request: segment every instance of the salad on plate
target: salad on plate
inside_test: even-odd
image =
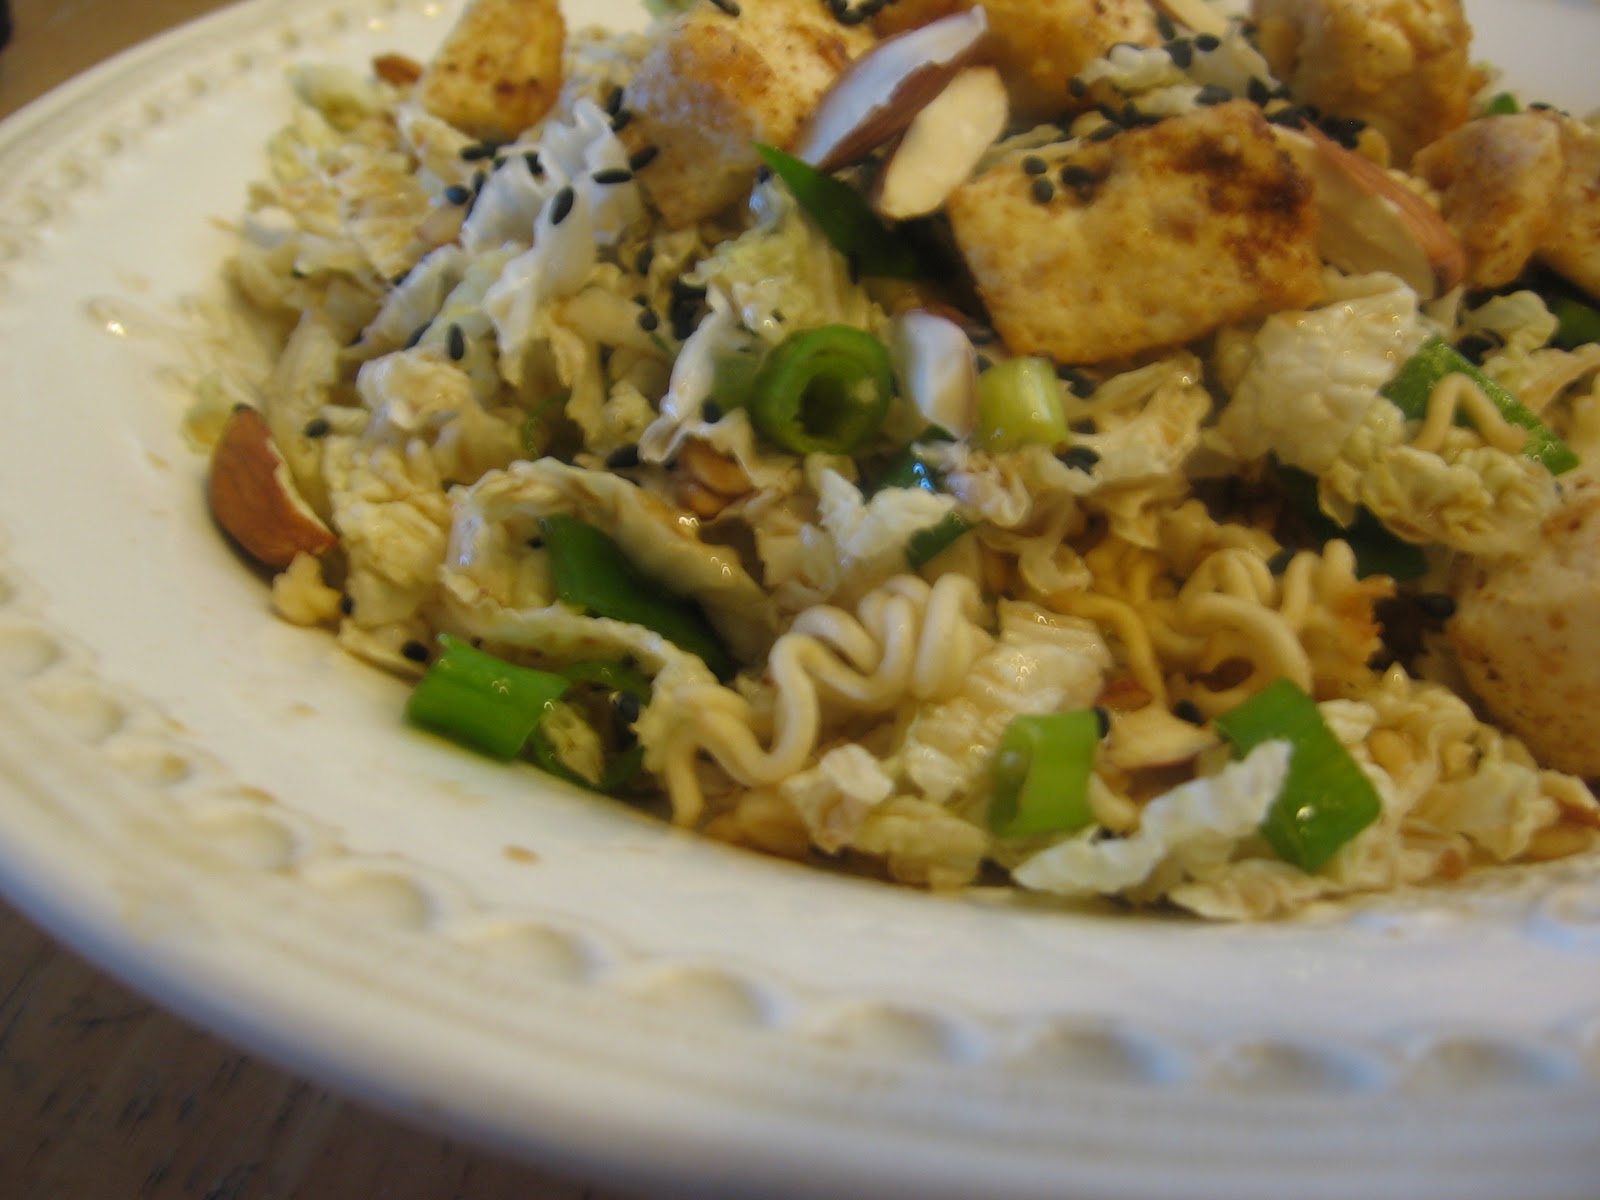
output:
[[[1047,6],[1012,0],[715,0],[657,5],[642,31],[570,28],[556,0],[472,0],[428,62],[385,54],[364,73],[307,64],[290,78],[297,103],[250,192],[226,274],[274,344],[275,364],[247,395],[213,377],[186,420],[209,454],[208,497],[221,528],[270,574],[280,617],[330,629],[347,652],[415,683],[405,713],[415,725],[746,848],[935,889],[987,885],[1239,920],[1591,850],[1600,826],[1600,661],[1593,623],[1600,568],[1600,124],[1503,89],[1456,0],[1072,0]]]

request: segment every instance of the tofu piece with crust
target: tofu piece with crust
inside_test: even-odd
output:
[[[1045,355],[1069,365],[1111,361],[1181,344],[1230,324],[1312,304],[1322,292],[1322,265],[1318,250],[1319,220],[1311,183],[1280,148],[1258,108],[1247,101],[1233,101],[1118,134],[1106,141],[1084,141],[1041,153],[1049,174],[1029,174],[1014,160],[992,168],[954,192],[947,205],[954,235],[998,332],[1014,355]]]
[[[1476,287],[1500,287],[1511,283],[1536,259],[1600,299],[1600,130],[1555,110],[1532,110],[1521,113],[1487,116],[1472,121],[1424,148],[1413,159],[1412,170],[1440,193],[1442,213],[1461,241],[1468,258],[1468,283]]]
[[[627,106],[636,115],[626,134],[632,146],[655,148],[655,157],[639,174],[639,182],[670,225],[680,227],[715,215],[747,195],[761,164],[752,144],[759,141],[789,149],[819,100],[847,66],[876,41],[867,29],[842,25],[819,0],[764,0],[743,5],[737,17],[710,3],[699,4],[677,19],[639,66],[627,91]]]
[[[1364,120],[1386,137],[1395,165],[1406,165],[1415,151],[1463,123],[1486,77],[1470,62],[1471,29],[1459,0],[1252,0],[1250,13],[1257,26],[1259,46],[1276,76],[1288,85],[1297,101],[1315,105],[1328,115]]]
[[[425,110],[471,136],[490,141],[508,141],[546,115],[556,102],[562,89],[566,27],[558,0],[474,0],[459,17],[418,81],[418,98]]]
[[[982,0],[989,19],[990,35],[981,60],[998,68],[1006,82],[1014,115],[1024,120],[1043,121],[1083,107],[1068,91],[1072,77],[1119,42],[1155,46],[1161,41],[1154,7],[1146,0]],[[888,36],[976,6],[979,0],[897,0],[879,13],[874,24],[880,35]]]

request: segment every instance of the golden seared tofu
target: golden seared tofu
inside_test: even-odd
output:
[[[1566,162],[1559,125],[1533,112],[1492,116],[1472,121],[1424,148],[1413,159],[1412,170],[1439,192],[1442,213],[1462,244],[1467,257],[1467,282],[1474,287],[1501,287],[1519,276],[1542,243],[1548,239],[1558,210]]]
[[[418,97],[425,110],[473,136],[489,141],[509,141],[546,115],[558,99],[563,83],[563,59],[566,29],[558,0],[474,0],[462,13],[422,75],[418,85]]]
[[[1051,120],[1069,109],[1081,108],[1068,91],[1071,78],[1119,42],[1156,46],[1161,40],[1153,6],[1146,0],[983,0],[990,27],[989,41],[981,60],[998,67],[1007,85],[1013,112],[1020,120]],[[876,29],[885,36],[920,26],[952,13],[976,7],[977,0],[895,0],[876,17]]]
[[[747,195],[760,165],[754,141],[789,148],[820,99],[847,65],[876,41],[866,28],[841,25],[821,0],[761,0],[721,6],[707,1],[678,18],[640,65],[628,90],[626,103],[635,116],[628,135],[633,144],[654,149],[654,157],[639,175],[640,182],[669,225],[682,226],[714,215]]]
[[[1471,30],[1459,0],[1252,0],[1251,14],[1257,25],[1259,45],[1276,76],[1288,85],[1299,102],[1313,104],[1328,115],[1363,120],[1385,136],[1396,165],[1404,165],[1418,149],[1463,123],[1486,77],[1470,63]]]
[[[1322,291],[1317,212],[1311,184],[1280,149],[1260,110],[1247,101],[1234,101],[1117,134],[1108,140],[1068,143],[992,168],[956,191],[947,204],[954,235],[998,331],[1013,354],[1045,354],[1062,363],[1091,363],[1121,359],[1189,341],[1229,324],[1312,303]]]
[[[1501,287],[1514,281],[1533,259],[1541,261],[1596,297],[1600,297],[1600,130],[1553,110],[1538,110],[1475,119],[1419,151],[1411,169],[1439,193],[1442,213],[1467,252],[1468,283],[1477,287]]]

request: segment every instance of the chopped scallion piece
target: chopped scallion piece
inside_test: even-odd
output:
[[[908,539],[906,547],[906,560],[911,570],[918,571],[961,537],[972,529],[972,524],[957,512],[951,512],[939,523],[913,533]]]
[[[1292,745],[1288,771],[1280,792],[1261,827],[1262,835],[1280,857],[1309,873],[1319,870],[1347,843],[1380,816],[1382,804],[1375,787],[1324,720],[1314,700],[1291,681],[1280,678],[1241,705],[1213,722],[1241,758],[1263,742],[1283,739]]]
[[[849,325],[831,325],[792,334],[770,352],[754,381],[747,409],[758,431],[775,444],[793,452],[847,454],[859,447],[882,427],[894,390],[893,368],[887,347],[873,335]]]
[[[1422,548],[1401,538],[1388,529],[1370,510],[1360,506],[1350,527],[1342,526],[1321,510],[1318,501],[1318,485],[1316,476],[1277,463],[1277,474],[1295,512],[1314,539],[1321,543],[1341,539],[1349,545],[1356,558],[1356,574],[1359,579],[1383,574],[1399,581],[1409,581],[1427,573],[1428,562]]]
[[[1101,737],[1101,715],[1091,709],[1062,713],[1013,717],[1001,738],[993,763],[993,797],[989,813],[989,826],[997,836],[1006,838],[1075,831],[1093,823],[1088,791],[1095,751]]]
[[[1600,309],[1569,295],[1555,297],[1550,303],[1550,309],[1560,323],[1552,342],[1561,349],[1570,350],[1586,344],[1600,342]]]
[[[1509,115],[1519,113],[1520,105],[1513,93],[1501,92],[1493,96],[1486,105],[1484,110],[1486,115]]]
[[[1507,422],[1528,431],[1528,438],[1522,454],[1541,463],[1553,474],[1560,474],[1577,466],[1580,460],[1567,445],[1511,392],[1485,374],[1441,338],[1428,341],[1381,391],[1409,419],[1425,419],[1433,390],[1447,375],[1464,374],[1484,392]]]
[[[756,150],[837,249],[844,254],[864,277],[915,279],[925,274],[913,245],[901,232],[882,221],[859,190],[772,146],[757,143]]]
[[[689,600],[673,596],[640,575],[613,540],[605,532],[570,515],[558,514],[541,519],[543,538],[560,600],[592,614],[651,629],[685,650],[700,657],[719,678],[731,677],[736,666],[700,608]]]
[[[1062,446],[1071,440],[1061,401],[1061,383],[1052,362],[1042,357],[1025,357],[1005,361],[992,367],[980,376],[979,385],[977,443],[990,450],[1016,449],[1026,445]]]
[[[518,756],[551,705],[565,693],[570,682],[561,676],[511,664],[447,635],[440,638],[441,652],[410,695],[405,714],[410,722],[496,758],[508,760]]]

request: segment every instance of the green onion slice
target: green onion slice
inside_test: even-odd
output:
[[[1294,511],[1313,538],[1322,543],[1338,539],[1348,543],[1356,559],[1356,576],[1363,579],[1375,575],[1385,575],[1398,581],[1414,580],[1427,573],[1429,564],[1422,547],[1398,537],[1368,508],[1359,507],[1350,526],[1343,526],[1322,511],[1318,502],[1318,484],[1315,475],[1275,462],[1277,474]]]
[[[1484,110],[1486,115],[1509,115],[1519,113],[1520,105],[1515,96],[1509,92],[1501,92],[1494,95],[1487,103]]]
[[[601,530],[570,515],[558,514],[541,519],[541,528],[559,599],[590,614],[645,627],[659,634],[686,651],[701,658],[720,679],[733,675],[736,665],[699,606],[689,600],[673,596],[638,573],[612,538]]]
[[[913,244],[898,230],[882,221],[858,189],[770,145],[756,143],[757,152],[833,244],[864,277],[914,279],[925,275]]]
[[[405,711],[408,721],[493,757],[507,761],[518,756],[551,705],[567,692],[569,681],[559,675],[514,665],[484,652],[459,639],[444,634],[440,639],[441,651],[412,692]]]
[[[1561,349],[1570,350],[1586,344],[1600,342],[1600,309],[1569,295],[1561,295],[1550,301],[1550,310],[1558,319],[1559,325],[1552,343]]]
[[[1327,725],[1314,700],[1290,680],[1279,679],[1230,712],[1214,719],[1215,728],[1232,744],[1240,758],[1265,741],[1284,740],[1291,744],[1291,759],[1283,785],[1260,829],[1263,836],[1281,858],[1312,874],[1326,864],[1338,850],[1379,817],[1382,805],[1374,785]]]
[[[993,795],[988,820],[992,832],[1004,838],[1071,832],[1088,826],[1093,820],[1088,791],[1095,751],[1102,735],[1101,715],[1091,709],[1064,713],[1017,716],[1008,724],[995,753],[992,769]]]
[[[1054,366],[1047,358],[1023,357],[1002,362],[983,372],[979,380],[977,444],[992,450],[1008,450],[1034,444],[1054,447],[1067,444],[1071,439],[1061,400],[1061,385]]]
[[[792,334],[770,352],[756,377],[747,409],[756,428],[771,442],[794,453],[850,454],[881,428],[894,391],[892,362],[886,346],[873,335],[851,326],[837,324]]]
[[[1395,404],[1408,419],[1422,419],[1426,416],[1429,400],[1436,386],[1448,375],[1464,374],[1485,393],[1507,422],[1529,431],[1523,454],[1541,463],[1553,474],[1560,474],[1579,465],[1579,458],[1559,437],[1507,389],[1490,378],[1442,339],[1435,338],[1428,341],[1381,391],[1382,395]]]

